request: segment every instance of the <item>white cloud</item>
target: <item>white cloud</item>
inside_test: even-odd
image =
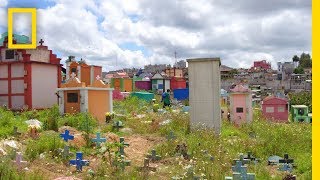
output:
[[[6,0],[0,0],[0,9],[2,7],[6,7],[8,3],[8,1]]]

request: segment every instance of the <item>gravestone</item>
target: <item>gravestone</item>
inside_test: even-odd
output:
[[[64,134],[60,134],[60,137],[63,138],[64,141],[68,142],[69,140],[73,140],[74,138],[74,136],[69,134],[69,130],[65,130],[65,133]]]
[[[148,158],[144,158],[144,165],[138,169],[141,171],[154,171],[155,173],[156,169],[155,167],[151,167],[150,164],[150,159]]]
[[[190,115],[191,127],[196,128],[213,128],[216,135],[219,135],[221,131],[221,118],[220,95],[220,58],[200,58],[198,59],[187,59],[188,65],[189,87],[189,95]]]
[[[129,160],[125,160],[125,156],[124,155],[120,155],[120,160],[116,162],[115,160],[113,163],[113,165],[117,167],[120,167],[122,171],[124,171],[126,166],[130,166],[131,165],[131,161]]]
[[[147,157],[148,158],[152,161],[150,162],[154,162],[157,161],[161,159],[161,156],[160,156],[156,154],[156,150],[154,149],[152,149],[151,154],[148,154]]]
[[[291,164],[295,161],[293,159],[289,159],[289,158],[288,154],[284,154],[284,158],[283,159],[279,159],[279,163],[284,163]]]
[[[120,128],[124,127],[124,125],[122,121],[114,121],[113,125],[113,129],[116,129],[116,131],[119,131]]]
[[[97,132],[96,134],[96,138],[93,138],[92,141],[95,142],[97,147],[100,147],[100,145],[102,142],[106,142],[106,138],[101,138],[100,136],[100,132]]]
[[[243,165],[241,161],[236,161],[236,165],[234,166],[232,166],[233,174],[233,176],[231,177],[225,177],[225,180],[255,180],[255,174],[253,173],[247,173],[247,167]]]
[[[75,165],[77,170],[78,171],[82,171],[82,167],[84,166],[88,166],[89,165],[89,161],[87,160],[83,160],[83,153],[81,152],[77,152],[76,155],[76,159],[72,160],[71,160],[68,162],[72,165]]]

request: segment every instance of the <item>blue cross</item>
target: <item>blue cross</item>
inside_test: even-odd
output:
[[[236,161],[236,165],[234,166],[232,166],[233,174],[233,179],[238,180],[238,179],[245,180],[254,180],[255,178],[255,174],[251,173],[247,173],[247,167],[242,165],[242,161]]]
[[[88,160],[84,160],[82,159],[83,157],[83,153],[81,152],[77,152],[76,155],[76,159],[72,160],[71,160],[68,162],[72,165],[75,165],[77,170],[78,171],[82,171],[82,166],[87,166],[89,165],[89,161]]]
[[[65,133],[64,134],[60,134],[60,137],[64,139],[64,141],[68,142],[68,140],[73,140],[74,138],[74,136],[70,135],[69,134],[69,130],[65,130]]]
[[[98,147],[99,147],[102,142],[106,142],[106,138],[101,138],[100,133],[101,132],[97,132],[96,134],[96,138],[93,138],[92,141],[95,142]]]

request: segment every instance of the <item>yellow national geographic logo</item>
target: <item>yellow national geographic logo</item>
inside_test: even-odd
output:
[[[8,48],[11,49],[36,49],[36,8],[8,8]],[[16,13],[31,13],[32,19],[32,26],[31,31],[32,39],[31,44],[13,44],[13,14]]]

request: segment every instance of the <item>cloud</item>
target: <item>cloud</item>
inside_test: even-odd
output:
[[[44,39],[46,44],[65,58],[69,55],[75,55],[79,58],[85,58],[90,63],[104,66],[105,70],[129,67],[141,67],[146,64],[174,63],[174,54],[176,50],[178,59],[183,59],[201,57],[221,57],[223,64],[234,67],[251,67],[254,60],[267,59],[275,67],[277,61],[291,61],[292,56],[304,52],[311,52],[311,0],[274,0],[266,1],[244,0],[233,1],[229,0],[217,0],[213,1],[201,0],[196,1],[192,0],[165,0],[159,1],[141,0],[137,1],[117,0],[92,0],[84,1],[62,0],[49,0],[55,4],[38,10],[38,37]],[[135,48],[122,49],[121,45],[128,43],[134,44]],[[3,13],[0,7],[0,18]],[[140,51],[135,47],[141,47]],[[0,26],[4,26],[1,21]]]

